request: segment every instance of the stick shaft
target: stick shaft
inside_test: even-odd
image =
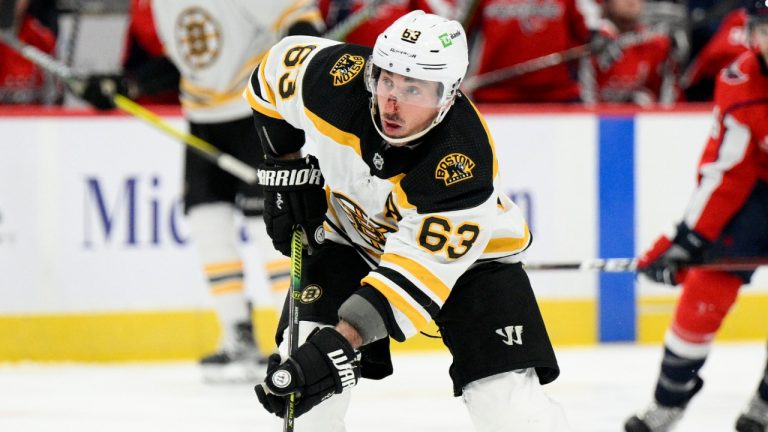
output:
[[[301,294],[302,252],[303,254],[302,233],[301,229],[297,228],[293,232],[291,246],[291,282],[288,303],[288,354],[292,356],[299,344],[299,319],[298,300]],[[283,432],[291,432],[294,430],[295,410],[295,394],[293,393],[287,398],[287,404],[283,427]]]
[[[534,271],[557,270],[582,270],[606,272],[633,272],[637,271],[637,259],[633,258],[609,258],[607,259],[596,259],[579,261],[524,263],[524,269]],[[698,264],[689,265],[688,267],[697,269],[715,271],[751,271],[763,266],[768,266],[768,257],[735,257],[733,258],[725,258]]]
[[[360,9],[349,15],[346,19],[339,23],[323,35],[324,38],[340,41],[345,40],[348,35],[374,14],[379,7],[389,0],[372,0]]]
[[[198,137],[178,129],[149,110],[120,94],[116,94],[113,99],[116,107],[129,114],[141,120],[172,137],[176,138],[227,172],[247,183],[254,185],[257,181],[257,170],[234,157],[221,151],[213,145]],[[23,43],[6,32],[0,32],[0,40],[7,44],[21,55],[40,67],[67,82],[69,86],[83,85],[77,82],[77,76],[72,69],[33,46]]]

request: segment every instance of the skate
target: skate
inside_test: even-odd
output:
[[[665,407],[654,402],[647,408],[643,411],[629,418],[625,423],[625,432],[666,432],[671,431],[673,427],[683,415],[684,407]]]
[[[207,383],[217,384],[255,383],[263,380],[266,374],[267,359],[263,357],[254,340],[252,327],[251,323],[242,323],[237,325],[237,340],[233,348],[219,351],[203,357],[199,362],[202,370],[203,380]]]
[[[768,402],[762,400],[759,395],[755,395],[750,401],[745,412],[740,415],[736,423],[736,431],[741,432],[766,432],[768,429]]]

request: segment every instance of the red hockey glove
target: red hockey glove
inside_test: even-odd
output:
[[[645,252],[638,261],[637,270],[655,282],[676,285],[684,281],[687,271],[687,265],[701,263],[703,251],[709,246],[710,242],[694,231],[687,227],[684,222],[677,226],[677,232],[673,240],[663,235],[659,237],[651,248]]]

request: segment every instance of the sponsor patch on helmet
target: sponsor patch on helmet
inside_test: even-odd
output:
[[[439,39],[441,42],[443,47],[446,48],[452,45],[453,43],[451,37],[448,33],[444,33],[440,35],[439,34]]]
[[[330,74],[333,78],[333,86],[341,86],[347,84],[359,74],[364,69],[365,59],[361,56],[357,56],[346,53],[339,58],[331,69]]]
[[[476,165],[468,156],[460,153],[453,153],[446,156],[439,162],[435,172],[435,178],[444,181],[446,186],[450,186],[459,182],[473,177],[472,171]]]
[[[322,295],[322,290],[320,286],[315,284],[312,284],[305,287],[301,292],[299,299],[302,303],[307,304],[312,303],[318,300]]]

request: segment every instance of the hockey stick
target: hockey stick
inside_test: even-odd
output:
[[[340,41],[343,41],[350,33],[356,29],[365,21],[374,15],[375,11],[381,6],[388,2],[390,0],[373,0],[358,10],[351,14],[345,19],[323,35],[324,38]]]
[[[291,285],[290,294],[288,300],[288,356],[293,355],[299,344],[299,314],[297,301],[301,295],[301,283],[302,261],[303,246],[302,241],[302,231],[299,227],[293,231],[291,245]],[[291,393],[287,399],[283,428],[283,432],[293,432],[294,428],[295,412],[295,393]]]
[[[117,107],[129,114],[144,121],[159,130],[171,136],[180,140],[199,154],[212,162],[222,169],[249,184],[255,184],[257,180],[257,170],[234,157],[221,151],[211,144],[200,138],[176,128],[160,117],[123,95],[115,94],[113,101]],[[33,46],[23,43],[6,31],[0,31],[0,40],[31,62],[63,80],[75,95],[80,95],[84,89],[85,83],[72,69]]]
[[[588,270],[604,272],[633,272],[637,271],[637,258],[609,258],[607,259],[597,259],[581,261],[565,262],[537,263],[524,263],[523,265],[526,270],[538,271],[541,270]],[[768,266],[768,257],[736,257],[732,258],[725,258],[698,264],[692,264],[686,267],[698,269],[717,271],[751,271],[756,269],[761,266]]]
[[[503,68],[470,77],[462,83],[462,92],[470,95],[477,89],[541,70],[580,59],[600,51],[604,47],[597,47],[591,42],[561,51],[545,55]],[[657,31],[630,32],[616,38],[616,45],[621,48],[627,48],[644,42],[663,33]]]

